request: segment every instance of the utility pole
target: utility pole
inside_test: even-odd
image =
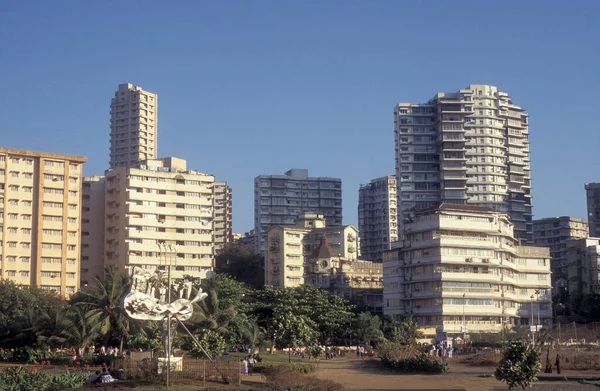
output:
[[[465,313],[466,297],[466,293],[463,293],[463,346],[466,346],[466,320]]]
[[[535,344],[535,332],[534,321],[533,302],[534,297],[535,296],[531,295],[530,309],[531,315],[531,326],[530,328],[531,332],[531,336],[533,344]]]
[[[168,281],[166,302],[170,304],[172,285],[172,279],[171,270],[176,256],[177,246],[164,243],[159,244],[160,253],[163,255],[165,262],[165,267],[167,270],[167,281]],[[172,349],[172,344],[171,315],[168,311],[166,316],[167,338],[166,348],[167,360],[166,383],[167,390],[169,388],[170,382],[171,361]]]

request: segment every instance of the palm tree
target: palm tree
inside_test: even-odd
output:
[[[245,318],[241,324],[239,330],[240,336],[246,345],[250,347],[252,352],[264,342],[265,334],[265,330],[257,324],[256,320]]]
[[[114,268],[106,268],[104,281],[95,276],[95,282],[89,290],[81,292],[75,299],[77,305],[87,308],[86,317],[87,321],[93,326],[90,331],[97,332],[103,339],[104,346],[106,345],[111,337],[120,340],[120,351],[123,351],[123,345],[125,338],[129,336],[135,329],[139,328],[136,321],[128,317],[122,305],[122,299],[127,292],[130,284],[129,278],[116,272]]]
[[[215,290],[209,290],[207,298],[195,304],[194,316],[187,322],[190,324],[190,330],[194,333],[199,331],[202,329],[210,329],[224,335],[231,334],[228,329],[229,323],[235,319],[236,313],[233,308],[219,309],[219,302],[217,294]]]
[[[68,341],[75,347],[82,348],[93,343],[98,335],[98,331],[90,321],[87,315],[89,309],[82,305],[75,305],[69,307],[66,313],[69,322],[68,331]],[[77,349],[77,354],[79,355],[79,349]]]
[[[38,311],[38,317],[34,325],[34,330],[37,340],[37,344],[41,346],[48,346],[52,348],[56,348],[66,343],[71,335],[69,331],[71,323],[66,316],[66,306],[54,306],[47,308],[43,308]]]

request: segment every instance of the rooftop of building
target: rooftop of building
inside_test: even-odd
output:
[[[495,210],[488,207],[478,206],[473,205],[459,204],[442,203],[438,206],[434,207],[425,209],[417,212],[417,214],[426,214],[438,211],[459,212],[484,213],[492,214],[499,213],[499,212]]]
[[[265,174],[257,176],[256,178],[286,179],[299,180],[318,180],[337,181],[341,182],[341,178],[327,177],[309,177],[308,169],[304,169],[292,168],[284,173],[283,175],[275,174]]]
[[[326,258],[331,258],[335,256],[335,254],[328,245],[327,237],[324,233],[321,237],[321,239],[319,247],[314,250],[312,254],[312,258],[319,258],[317,259]]]
[[[556,217],[548,217],[540,219],[536,219],[532,221],[534,225],[539,224],[544,224],[557,221],[564,221],[564,220],[587,224],[588,221],[586,219],[569,216],[558,216]]]
[[[0,147],[0,154],[6,154],[15,156],[36,158],[40,158],[61,160],[65,160],[77,163],[85,163],[89,159],[85,156],[81,156],[48,152],[44,152],[9,148]]]

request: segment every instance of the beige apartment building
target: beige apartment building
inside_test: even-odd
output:
[[[213,224],[213,195],[214,176],[187,169],[185,160],[172,157],[138,162],[135,166],[121,167],[107,171],[104,180],[104,204],[100,195],[96,195],[94,205],[83,216],[91,228],[98,216],[93,207],[102,208],[104,239],[102,244],[91,242],[102,238],[93,236],[89,230],[90,245],[83,249],[82,257],[88,261],[88,273],[99,268],[100,259],[95,255],[96,248],[103,247],[102,267],[114,267],[122,273],[131,265],[151,269],[169,262],[174,266],[173,278],[177,279],[189,275],[203,279],[214,265]],[[176,246],[174,250],[165,250],[164,245]],[[93,197],[92,182],[90,186],[90,201]]]
[[[328,239],[328,247],[335,256],[348,261],[354,261],[358,260],[357,251],[357,244],[358,230],[352,225],[327,227],[325,215],[313,213],[306,213],[299,216],[294,227],[284,226],[271,226],[267,232],[267,245],[265,251],[265,284],[283,287],[296,287],[307,283],[307,275],[309,271],[310,260],[313,253],[321,244],[321,239],[324,234]]]
[[[233,242],[232,221],[232,194],[231,189],[226,182],[214,182],[214,241],[215,251],[219,251],[225,247],[225,245]]]
[[[503,327],[514,327],[550,324],[552,319],[551,298],[550,257],[549,248],[518,245],[509,216],[485,207],[449,204],[443,204],[438,207],[416,212],[413,221],[405,225],[405,240],[384,254],[384,313],[393,316],[413,315],[421,326],[435,326],[441,331],[452,333],[500,332]]]
[[[79,289],[81,184],[82,164],[87,161],[87,157],[4,148],[0,148],[0,277],[24,285],[36,285],[43,289],[54,291],[62,295],[70,295]]]
[[[157,122],[158,98],[156,94],[145,91],[140,87],[128,83],[119,85],[114,97],[111,102],[110,165],[110,169],[125,166],[134,165],[139,161],[153,159],[157,157]]]

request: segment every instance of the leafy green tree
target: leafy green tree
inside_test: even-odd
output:
[[[288,349],[288,359],[291,364],[291,352],[292,348],[296,348],[313,345],[317,339],[319,333],[315,331],[316,326],[311,319],[304,315],[296,315],[291,311],[280,310],[276,312],[272,320],[271,331],[275,345],[279,347]]]
[[[258,288],[264,286],[264,258],[260,255],[254,254],[254,245],[249,245],[241,246],[234,244],[230,244],[218,253],[215,260],[215,272],[228,275],[238,281],[242,282],[251,287]]]
[[[87,290],[79,292],[72,300],[73,304],[87,308],[86,316],[89,322],[94,325],[93,330],[101,336],[104,345],[107,345],[111,338],[119,342],[119,349],[123,352],[123,345],[125,340],[131,333],[140,329],[138,322],[130,318],[126,313],[121,301],[128,291],[130,283],[129,278],[116,272],[114,268],[106,268],[105,273],[104,281],[96,277],[93,285]]]
[[[34,326],[34,331],[37,341],[37,346],[41,346],[53,348],[57,348],[69,341],[70,335],[71,337],[70,330],[72,324],[66,315],[66,307],[62,306],[55,306],[47,308],[41,309],[37,312],[38,318]]]
[[[202,289],[206,292],[216,292],[219,300],[218,302],[220,310],[233,309],[238,313],[244,313],[246,309],[245,298],[247,290],[244,284],[224,274],[215,274],[212,278],[203,280],[201,286]]]
[[[403,345],[413,346],[417,344],[417,339],[421,337],[422,333],[418,329],[418,324],[411,314],[400,321],[394,319],[389,323],[384,323],[384,330],[387,338],[393,342]]]
[[[359,314],[352,322],[352,325],[357,339],[360,344],[363,344],[368,346],[386,340],[381,329],[382,323],[380,318],[368,312],[364,312]]]
[[[218,357],[222,355],[226,347],[226,342],[222,335],[215,331],[210,329],[203,330],[196,336],[200,343],[203,349],[212,357]],[[195,343],[190,351],[190,352],[193,357],[205,357],[204,351]]]
[[[531,386],[537,379],[537,374],[541,368],[541,353],[537,346],[525,341],[512,342],[504,352],[498,367],[495,372],[495,378],[501,381],[505,381],[508,385],[510,390],[521,386],[524,389]]]

